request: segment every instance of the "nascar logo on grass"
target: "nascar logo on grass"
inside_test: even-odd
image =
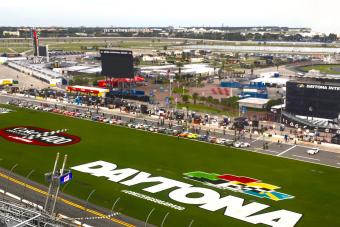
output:
[[[224,174],[222,175],[214,173],[208,173],[200,171],[185,173],[186,178],[196,181],[198,181],[204,184],[221,189],[229,190],[242,193],[249,195],[254,196],[261,198],[265,198],[277,201],[294,198],[294,196],[275,191],[275,189],[279,189],[281,187],[269,184],[263,183],[259,180],[247,177],[241,176],[237,176],[229,174]]]
[[[17,126],[15,127],[11,127],[0,129],[0,135],[7,140],[18,143],[42,146],[62,146],[74,144],[80,142],[80,138],[76,136],[64,133],[68,130],[66,129],[62,129],[53,131],[46,129],[36,127],[28,126]]]

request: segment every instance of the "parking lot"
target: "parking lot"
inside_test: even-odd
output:
[[[49,87],[49,85],[31,76],[20,72],[6,66],[0,64],[0,79],[11,79],[18,80],[19,84],[16,86],[20,89],[28,89],[34,86],[34,88],[39,89],[45,88]]]

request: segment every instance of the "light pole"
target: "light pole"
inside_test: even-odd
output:
[[[112,206],[110,215],[109,219],[110,223],[110,227],[112,224],[111,217],[113,216],[113,212],[114,208],[120,199],[120,197],[118,197],[115,201]]]
[[[145,227],[147,227],[147,224],[149,219],[151,215],[155,209],[154,207],[149,213],[145,222]]]
[[[250,130],[250,135],[249,136],[251,140],[252,138],[252,128],[253,122],[251,121],[249,122]]]
[[[161,227],[163,227],[164,224],[166,219],[169,214],[169,213],[169,212],[165,214],[167,215],[165,215],[161,224]]]
[[[188,227],[191,227],[194,221],[193,219],[192,219]]]
[[[3,198],[5,201],[5,195],[8,190],[8,187],[12,173],[14,169],[19,165],[17,164],[15,164],[10,170],[8,177],[7,185],[6,186],[6,190],[4,191]]]
[[[65,189],[66,189],[70,182],[69,180],[62,188],[61,192],[63,193]]]
[[[311,113],[312,120],[313,122],[313,107],[311,105],[309,108],[310,115]]]
[[[82,217],[83,215],[83,220],[81,226],[83,226],[85,218],[85,216],[84,216],[87,209],[87,208],[89,201],[89,200],[92,195],[96,190],[94,188],[89,194],[86,200],[86,204],[83,210],[83,213]]]
[[[23,192],[21,197],[21,201],[24,199],[26,191],[27,185],[28,180],[31,175],[32,174],[36,171],[33,169],[26,175],[25,180],[26,178],[26,184],[25,182]]]

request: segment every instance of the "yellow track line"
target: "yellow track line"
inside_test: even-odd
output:
[[[101,213],[97,211],[91,209],[87,209],[86,207],[80,205],[68,200],[58,197],[58,200],[68,205],[76,208],[81,210],[85,210],[87,212],[97,216],[100,217],[108,219],[114,222],[122,225],[128,227],[134,227],[136,226],[125,222],[111,217],[107,215]],[[13,178],[5,174],[1,173],[0,172],[0,177],[1,177],[8,180],[20,185],[29,189],[45,196],[46,196],[49,194],[45,191],[40,189]]]

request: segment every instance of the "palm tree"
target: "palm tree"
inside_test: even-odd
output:
[[[178,73],[180,79],[181,77],[181,70],[184,65],[182,61],[177,61],[176,63],[176,67],[178,67]]]
[[[208,103],[212,103],[213,101],[213,97],[212,96],[208,96],[207,101]]]
[[[278,70],[281,62],[280,59],[274,59],[274,64],[276,67],[278,72]]]
[[[218,65],[218,63],[215,59],[212,63],[214,70],[214,75],[216,75],[216,69]]]
[[[199,99],[201,102],[206,102],[207,98],[204,96],[200,96]]]
[[[199,98],[199,94],[195,92],[194,94],[193,92],[192,98],[194,102],[195,105],[198,98]]]

